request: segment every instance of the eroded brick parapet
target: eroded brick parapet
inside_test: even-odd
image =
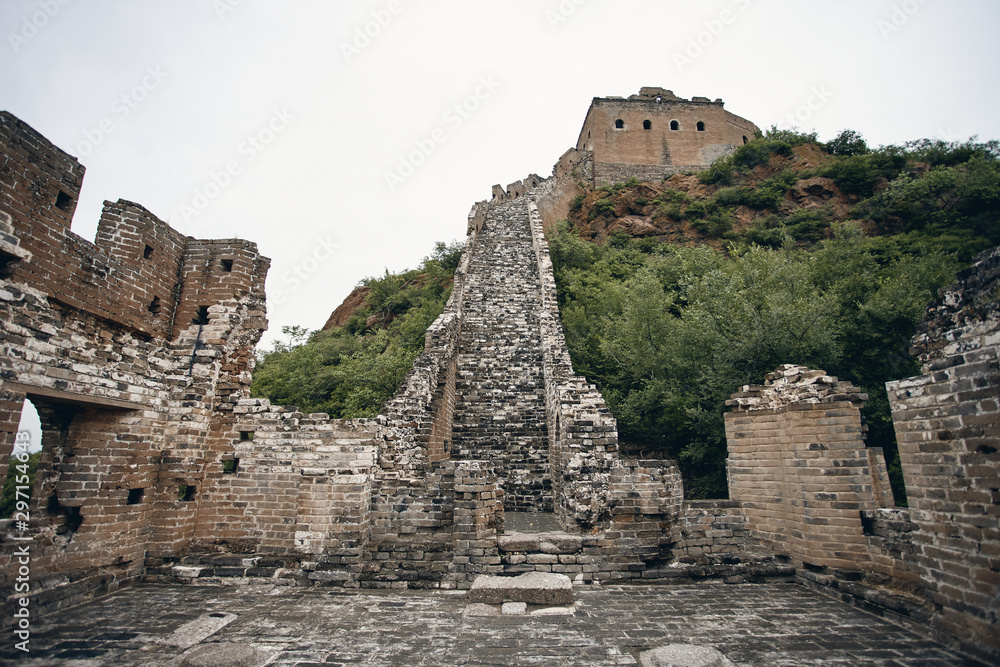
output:
[[[765,385],[746,385],[728,400],[725,405],[736,410],[751,410],[774,409],[793,404],[808,404],[829,403],[839,401],[861,404],[868,400],[868,396],[848,381],[843,381],[820,370],[813,370],[799,365],[782,365],[775,372],[765,375]]]
[[[617,423],[597,389],[574,372],[559,315],[554,274],[539,210],[533,201],[529,208],[532,237],[539,272],[541,305],[539,323],[541,331],[553,488],[557,511],[565,526],[589,528],[610,520],[621,522],[639,513],[663,526],[673,526],[683,498],[679,471],[673,462],[659,462],[654,470],[640,470],[622,461],[619,456]],[[646,529],[646,544],[658,548],[659,539]],[[545,197],[546,188],[539,188],[538,196]]]
[[[863,534],[860,512],[893,503],[881,450],[866,449],[860,408],[867,397],[851,384],[800,366],[783,366],[768,376],[764,386],[746,386],[726,403],[733,409],[725,417],[729,453],[728,466],[731,498],[741,503],[752,531],[769,548],[803,565],[862,570],[870,565],[869,549]]]
[[[201,527],[224,525],[235,515],[212,489],[224,472],[221,458],[232,454],[233,410],[248,391],[254,348],[265,326],[264,283],[268,265],[253,243],[236,239],[200,241],[180,234],[140,205],[126,201],[106,202],[93,244],[69,230],[85,168],[14,116],[0,111],[0,365],[0,439],[5,451],[17,424],[24,398],[32,400],[42,421],[42,454],[33,489],[27,531],[34,540],[32,606],[39,611],[74,604],[132,581],[143,573],[146,557],[180,557],[198,538]],[[0,544],[0,588],[11,591],[13,542]]]
[[[926,320],[911,343],[922,364],[923,375],[887,384],[912,522],[912,552],[899,548],[899,561],[917,578],[929,602],[938,610],[933,619],[935,626],[994,659],[1000,656],[1000,640],[996,631],[1000,618],[1000,395],[1000,248],[978,255],[973,266],[962,273],[956,283],[941,290],[939,299],[929,307]]]

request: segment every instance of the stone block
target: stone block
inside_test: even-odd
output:
[[[530,572],[515,577],[493,576],[483,575],[476,577],[469,592],[469,601],[491,604],[501,604],[505,602],[522,602],[541,605],[564,605],[571,604],[573,600],[572,583],[569,577],[561,574]]]
[[[672,644],[667,646],[644,652],[639,655],[639,666],[644,667],[736,667],[736,664],[715,648],[706,646],[683,644]]]

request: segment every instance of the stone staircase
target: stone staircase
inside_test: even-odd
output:
[[[531,234],[527,196],[494,206],[488,214],[471,258],[464,298],[464,319],[459,345],[456,379],[456,396],[452,436],[452,457],[458,459],[481,459],[493,461],[504,490],[504,505],[507,510],[553,510],[548,455],[548,440],[539,312],[541,285]]]

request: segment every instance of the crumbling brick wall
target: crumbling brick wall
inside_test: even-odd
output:
[[[11,554],[26,544],[31,549],[31,598],[34,610],[73,604],[137,578],[143,571],[147,553],[179,555],[196,536],[199,514],[216,510],[202,492],[232,442],[232,407],[247,391],[254,347],[265,325],[263,286],[268,264],[252,243],[238,240],[200,241],[182,236],[139,205],[123,201],[106,203],[94,244],[69,231],[84,171],[80,164],[21,121],[6,112],[0,114],[0,334],[0,388],[4,471],[24,398],[31,398],[41,416],[43,453],[33,488],[28,523],[4,522],[0,544],[0,587],[12,592]]]
[[[869,565],[868,546],[863,535],[860,512],[892,503],[881,449],[866,449],[860,407],[867,397],[851,384],[804,367],[788,365],[767,376],[766,385],[745,387],[726,403],[733,409],[725,415],[727,441],[729,450],[728,469],[731,499],[741,502],[749,525],[767,547],[801,565],[856,570]]]
[[[914,525],[911,553],[902,552],[903,563],[917,576],[926,596],[938,611],[933,618],[935,626],[969,644],[978,646],[994,658],[1000,655],[1000,634],[996,633],[1000,614],[1000,388],[1000,247],[977,256],[973,267],[960,274],[958,282],[942,290],[939,300],[929,308],[925,322],[911,343],[922,364],[923,375],[887,384],[909,504],[908,516]]]

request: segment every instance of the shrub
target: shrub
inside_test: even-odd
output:
[[[593,220],[601,216],[613,214],[615,206],[614,201],[606,197],[598,200],[593,206],[588,219]]]
[[[730,155],[719,159],[708,169],[698,173],[699,180],[705,184],[720,184],[724,185],[732,183],[733,172],[746,173],[760,165],[768,163],[773,155],[786,156],[792,155],[793,146],[816,141],[816,135],[799,133],[793,130],[780,130],[773,128],[766,135],[758,136],[739,148]]]
[[[862,197],[869,197],[874,194],[877,183],[881,178],[892,180],[904,170],[907,164],[906,154],[899,147],[889,146],[863,155],[843,156],[819,170],[820,174],[834,179],[836,183],[844,192],[858,195]]]
[[[831,155],[844,156],[852,156],[869,154],[870,150],[862,135],[853,130],[845,129],[834,139],[826,145],[827,150]]]
[[[732,187],[719,190],[715,195],[715,201],[722,206],[733,206],[742,205],[755,209],[775,208],[783,198],[785,194],[797,181],[796,175],[789,171],[783,171],[762,181],[755,187]]]

